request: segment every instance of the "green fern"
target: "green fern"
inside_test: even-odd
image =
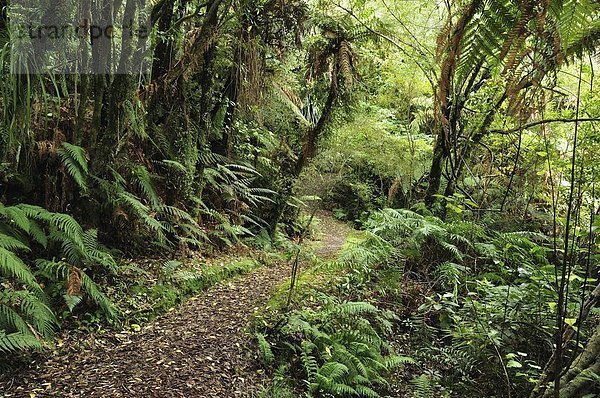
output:
[[[275,358],[271,346],[262,333],[255,333],[262,360],[265,365],[270,365],[274,362]]]
[[[410,383],[412,390],[413,396],[416,398],[434,398],[434,390],[431,379],[425,375],[420,375],[420,376],[413,378]]]
[[[5,235],[7,234],[0,233],[0,247],[6,249],[10,251],[30,251],[29,246],[22,241],[13,236]]]
[[[46,286],[56,284],[61,288],[69,284],[69,277],[75,276],[81,281],[81,286],[91,299],[102,308],[108,317],[115,317],[117,312],[114,306],[87,274],[82,269],[96,267],[111,271],[116,270],[116,262],[103,246],[98,243],[96,230],[85,231],[70,215],[50,212],[40,207],[22,204],[16,206],[0,207],[0,244],[0,278],[4,280],[0,294],[0,350],[5,352],[29,349],[38,349],[43,347],[43,340],[50,338],[58,323],[41,282]],[[48,256],[64,258],[61,262],[40,259],[29,265],[19,253],[29,252],[27,258],[40,253],[33,249],[35,243],[42,247]],[[65,292],[64,296],[67,307],[71,310],[81,301],[81,297],[70,295]]]
[[[118,314],[117,310],[111,301],[107,297],[99,288],[87,274],[83,273],[81,274],[82,284],[83,288],[93,301],[101,307],[106,315],[110,318],[116,318]]]
[[[139,187],[145,196],[154,208],[160,207],[162,205],[162,201],[158,195],[154,187],[154,184],[152,180],[152,176],[146,168],[142,166],[135,166],[133,169],[133,173],[136,179],[136,183]]]
[[[87,181],[88,175],[88,158],[85,150],[81,147],[64,142],[58,152],[59,155],[68,174],[72,177],[75,182],[84,192],[88,190],[88,185]]]
[[[324,396],[355,397],[360,396],[379,397],[387,386],[386,376],[393,370],[405,364],[414,363],[411,358],[394,355],[389,345],[385,340],[385,336],[391,332],[391,324],[392,314],[381,310],[369,303],[363,302],[340,302],[331,297],[325,297],[322,307],[317,310],[306,309],[301,311],[295,311],[288,315],[286,325],[277,336],[273,336],[276,342],[277,352],[282,352],[282,357],[286,362],[295,363],[286,356],[298,355],[308,388],[308,396]]]
[[[16,206],[6,207],[0,203],[0,213],[8,222],[8,227],[16,227],[20,229],[25,232],[29,232],[30,226],[30,222],[28,216],[24,210],[20,206]]]
[[[7,333],[0,329],[0,351],[5,353],[9,353],[13,352],[31,350],[39,350],[43,348],[43,345],[41,341],[33,335],[19,332]]]
[[[10,278],[14,278],[24,285],[29,289],[34,292],[40,297],[44,296],[42,289],[33,274],[30,268],[14,253],[4,248],[0,248],[0,275]]]

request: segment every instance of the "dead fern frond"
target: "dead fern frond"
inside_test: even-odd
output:
[[[67,295],[72,296],[81,296],[82,278],[82,271],[78,268],[74,266],[69,266],[69,273],[67,281],[66,290]]]
[[[338,55],[339,53],[339,69],[341,76],[344,80],[347,88],[352,86],[354,81],[354,54],[351,47],[349,41],[344,40],[340,43]]]

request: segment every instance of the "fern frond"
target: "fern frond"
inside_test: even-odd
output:
[[[434,390],[432,384],[431,379],[425,375],[420,375],[420,376],[413,378],[410,382],[415,398],[434,398]]]
[[[256,333],[257,342],[261,353],[261,357],[265,365],[270,365],[274,362],[275,358],[273,352],[269,343],[265,337],[262,333]]]
[[[83,148],[64,142],[62,146],[58,151],[60,157],[67,172],[84,192],[88,189],[87,181],[88,173],[88,167],[87,154]]]
[[[312,342],[306,341],[301,342],[301,353],[300,353],[303,366],[307,377],[307,381],[311,383],[317,373],[319,368],[316,358],[312,355],[312,351],[317,347]]]
[[[48,242],[48,238],[45,232],[44,231],[37,222],[30,218],[29,222],[30,224],[30,228],[29,233],[32,238],[44,248],[47,248]]]
[[[384,362],[385,367],[389,370],[392,370],[400,366],[410,364],[414,365],[416,363],[414,359],[410,357],[395,355],[397,356],[391,356],[386,358]]]
[[[136,179],[137,184],[145,196],[149,201],[154,208],[158,208],[162,205],[162,201],[158,195],[154,187],[154,184],[152,180],[152,176],[148,170],[143,166],[139,165],[133,168],[133,173]]]
[[[29,220],[27,213],[23,210],[21,206],[15,206],[5,207],[3,205],[0,209],[0,215],[1,215],[8,219],[9,223],[27,233],[29,232],[30,225]]]
[[[27,320],[34,325],[37,331],[41,333],[43,337],[48,338],[53,334],[55,325],[57,325],[57,321],[53,312],[44,302],[40,301],[37,297],[26,291],[19,291],[14,293],[15,297],[19,298],[21,311],[25,315]]]
[[[0,330],[13,330],[22,333],[27,334],[31,332],[28,325],[25,321],[13,308],[13,307],[6,304],[0,302]]]
[[[43,297],[44,295],[43,291],[33,275],[30,268],[16,255],[12,252],[4,248],[0,247],[0,274],[6,277],[14,277],[34,292],[35,292],[38,297]]]
[[[20,240],[12,236],[0,233],[0,247],[12,251],[16,251],[20,250],[25,251],[30,251],[29,246],[24,243]]]
[[[364,302],[347,302],[334,307],[335,311],[345,316],[355,315],[362,314],[372,314],[377,312],[379,310],[371,304]]]
[[[31,334],[27,334],[19,332],[7,334],[4,331],[0,330],[0,351],[6,353],[21,351],[32,350],[39,350],[43,348],[41,341]]]
[[[114,305],[100,290],[93,280],[86,274],[82,272],[81,277],[82,286],[86,292],[95,303],[99,305],[107,316],[108,317],[113,319],[117,317],[118,313],[116,308]]]

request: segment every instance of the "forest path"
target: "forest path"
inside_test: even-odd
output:
[[[267,302],[274,288],[290,277],[291,265],[285,262],[272,267],[262,267],[247,275],[222,283],[190,300],[174,311],[160,317],[137,333],[120,339],[101,337],[89,344],[73,347],[66,351],[33,363],[29,369],[11,379],[0,382],[0,397],[45,397],[49,396],[72,397],[224,397],[252,397],[260,381],[249,346],[249,337],[244,331],[256,310]],[[343,245],[351,229],[327,214],[319,215],[322,240],[315,250],[316,254],[325,259],[335,256]]]

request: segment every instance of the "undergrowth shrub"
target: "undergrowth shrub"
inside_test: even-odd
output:
[[[353,297],[365,297],[399,291],[389,287],[390,280],[405,291],[389,305],[410,307],[410,319],[405,322],[415,344],[427,348],[419,352],[418,359],[444,371],[446,385],[452,385],[452,389],[470,394],[490,394],[505,388],[509,377],[511,388],[519,394],[525,394],[540,374],[541,368],[552,352],[556,295],[554,286],[555,270],[548,260],[552,242],[543,234],[528,232],[505,232],[488,229],[483,225],[463,221],[445,222],[438,218],[406,209],[398,210],[386,209],[375,213],[365,224],[364,240],[351,247],[340,259],[354,278],[348,283],[347,294]],[[585,270],[576,266],[570,279],[570,292],[582,291]],[[569,314],[577,314],[579,299],[571,292]],[[404,279],[401,283],[389,275],[395,273]],[[379,302],[390,302],[389,297],[378,297]],[[478,383],[479,378],[487,383]]]
[[[167,159],[153,163],[147,162],[143,164],[130,161],[124,161],[106,169],[102,175],[94,174],[88,165],[88,156],[84,148],[64,142],[58,153],[62,166],[89,203],[105,218],[94,219],[92,214],[82,213],[82,218],[101,226],[104,231],[116,236],[115,242],[130,250],[136,247],[147,252],[149,243],[161,249],[199,248],[209,244],[220,247],[230,246],[266,226],[266,222],[254,214],[254,210],[271,201],[272,191],[255,185],[261,175],[253,166],[245,162],[234,163],[228,158],[207,149],[198,154],[198,161],[203,164],[202,175],[204,181],[202,193],[190,198],[190,203],[172,204],[169,198],[169,187],[164,185],[166,173],[188,173],[186,166],[176,161]]]
[[[31,349],[40,349],[57,328],[59,320],[54,311],[64,306],[72,311],[86,296],[101,308],[108,318],[117,317],[117,310],[92,279],[90,275],[113,273],[117,266],[115,261],[106,248],[98,244],[96,230],[84,230],[70,215],[50,212],[40,207],[29,205],[4,206],[0,205],[0,352],[6,353]],[[38,258],[43,252],[44,258]]]
[[[330,296],[323,296],[322,306],[294,311],[284,316],[281,328],[269,329],[266,335],[260,334],[256,335],[265,365],[275,362],[291,363],[291,374],[298,374],[306,383],[306,397],[378,397],[384,393],[388,384],[386,377],[397,367],[414,362],[411,358],[395,355],[386,339],[392,332],[393,316],[391,312],[381,310],[367,302],[342,302]]]

